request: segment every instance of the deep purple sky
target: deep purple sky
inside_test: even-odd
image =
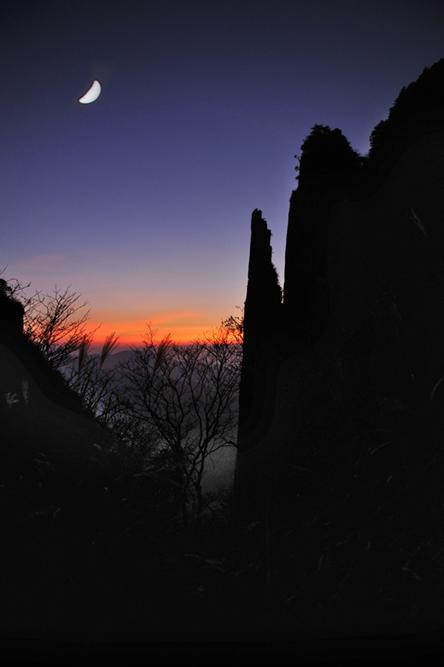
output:
[[[152,320],[162,333],[169,331],[184,339],[211,327],[243,303],[246,285],[251,209],[261,208],[273,231],[274,260],[282,277],[288,198],[295,185],[294,154],[315,122],[340,127],[357,150],[367,152],[370,129],[386,115],[399,90],[444,55],[444,4],[439,1],[404,2],[310,1],[141,2],[13,1],[0,9],[1,80],[2,84],[0,167],[3,187],[0,202],[0,218],[3,232],[0,267],[7,265],[6,275],[28,281],[40,289],[71,285],[91,303],[93,320],[103,321],[102,332],[116,328],[124,340],[135,340],[142,333],[145,320]],[[96,77],[102,82],[103,94],[96,103],[82,107],[76,100]]]

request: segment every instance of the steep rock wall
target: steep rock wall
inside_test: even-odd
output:
[[[444,425],[441,416],[444,368],[444,146],[443,107],[444,61],[440,61],[408,88],[408,100],[402,92],[387,118],[372,134],[372,150],[366,160],[356,154],[340,131],[316,125],[302,147],[298,188],[292,193],[289,214],[283,299],[279,306],[273,301],[273,327],[262,330],[264,314],[253,304],[261,302],[260,289],[266,273],[253,251],[253,231],[245,315],[244,364],[241,387],[239,451],[236,479],[238,506],[249,515],[263,512],[272,488],[279,489],[284,471],[293,465],[305,468],[314,457],[331,462],[352,459],[364,442],[368,452],[388,442],[387,477],[397,468],[400,457],[407,469],[426,463],[444,437]],[[352,474],[346,464],[336,470],[335,485],[341,485],[341,475]],[[267,248],[267,263],[271,266],[271,249]],[[263,303],[272,303],[263,291]]]

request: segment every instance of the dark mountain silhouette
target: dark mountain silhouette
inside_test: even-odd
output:
[[[389,112],[388,118],[377,124],[372,133],[370,139],[371,148],[369,154],[369,164],[376,171],[386,169],[395,162],[408,145],[425,135],[434,133],[441,124],[444,107],[444,92],[442,88],[442,82],[444,78],[444,60],[440,60],[429,68],[426,68],[418,79],[402,89]]]
[[[283,290],[272,262],[271,233],[260,209],[253,210],[245,317],[234,529],[225,517],[205,523],[180,524],[174,469],[168,480],[168,461],[154,448],[123,447],[86,409],[62,377],[23,334],[23,309],[0,281],[0,370],[2,570],[2,598],[8,615],[2,627],[13,636],[87,638],[200,639],[265,640],[274,651],[274,640],[304,638],[293,650],[314,655],[305,638],[390,635],[442,630],[442,597],[444,593],[443,475],[444,325],[443,132],[442,99],[444,69],[442,60],[424,73],[399,96],[387,119],[375,128],[368,157],[359,156],[339,129],[316,124],[302,146],[297,189],[291,193]],[[133,351],[122,351],[107,358],[106,369],[132,358]],[[339,649],[334,641],[324,649],[327,657]],[[364,652],[376,645],[373,639],[357,648]]]
[[[354,151],[340,130],[316,124],[301,147],[297,190],[291,193],[286,248],[283,299],[279,300],[279,287],[271,258],[270,233],[260,212],[253,211],[247,295],[245,305],[245,340],[240,402],[239,451],[236,475],[237,517],[262,522],[280,559],[277,587],[285,582],[293,589],[295,616],[315,607],[334,623],[339,598],[344,622],[374,629],[395,623],[417,623],[421,614],[431,623],[439,617],[439,597],[443,592],[441,569],[444,454],[443,389],[444,365],[444,200],[444,59],[423,72],[419,79],[401,91],[386,120],[377,125],[371,137],[371,150],[365,159]]]

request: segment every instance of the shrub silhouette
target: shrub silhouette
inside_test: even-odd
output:
[[[383,161],[396,156],[407,145],[425,130],[432,128],[435,123],[440,123],[444,107],[444,59],[442,59],[429,68],[425,68],[419,78],[407,86],[403,87],[390,110],[387,118],[376,125],[370,137],[369,161],[374,169]]]
[[[362,158],[351,146],[348,140],[338,128],[332,129],[328,126],[316,124],[301,146],[302,152],[299,165],[299,184],[303,183],[308,179],[321,176],[327,176],[334,181],[345,176],[349,178],[351,174],[359,170],[362,164]]]

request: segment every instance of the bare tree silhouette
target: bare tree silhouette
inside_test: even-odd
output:
[[[157,343],[150,326],[142,348],[134,351],[134,358],[125,364],[125,384],[124,388],[129,418],[143,429],[147,437],[156,443],[156,456],[152,457],[146,471],[147,475],[168,475],[181,498],[184,522],[191,515],[198,518],[203,508],[202,479],[208,456],[224,447],[235,444],[238,407],[237,403],[241,356],[241,348],[233,331],[223,326],[206,338],[188,345],[177,345],[168,335]],[[164,467],[158,465],[161,458],[164,462]]]

